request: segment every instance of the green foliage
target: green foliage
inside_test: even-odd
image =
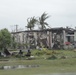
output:
[[[56,59],[58,58],[54,55],[51,56],[46,59]]]
[[[33,50],[32,53],[34,55],[40,56],[41,55],[51,55],[51,51],[45,48],[42,48],[42,50]]]
[[[30,29],[31,31],[32,29],[32,27],[33,29],[37,21],[35,18],[36,17],[30,17],[32,18],[28,18],[27,21],[28,23],[26,27]]]
[[[44,12],[38,19],[38,20],[34,17],[28,18],[27,21],[27,26],[25,26],[31,30],[35,27],[35,23],[36,24],[40,25],[40,29],[45,29],[47,25],[49,27],[50,27],[47,22],[44,21],[49,18],[48,14]]]
[[[0,31],[0,49],[1,49],[5,48],[9,46],[11,42],[11,34],[7,29],[3,29],[1,30]]]
[[[12,46],[11,47],[12,49],[16,49],[17,43],[15,41],[15,37],[13,37],[15,36],[11,37],[11,42]]]
[[[37,50],[33,52],[33,55],[35,55],[39,56],[44,54],[44,51],[40,50]]]
[[[41,26],[41,29],[45,29],[46,27],[47,25],[48,27],[48,23],[44,21],[48,18],[50,17],[46,15],[48,14],[44,12],[41,16],[40,18],[39,16],[39,22]]]

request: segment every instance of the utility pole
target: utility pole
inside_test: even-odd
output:
[[[18,25],[15,25],[16,28],[15,29],[16,33],[18,30]]]

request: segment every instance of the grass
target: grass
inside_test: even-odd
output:
[[[58,73],[72,73],[76,72],[76,53],[75,52],[66,50],[67,51],[63,50],[59,50],[55,51],[54,55],[58,58],[53,60],[51,59],[48,60],[47,58],[51,56],[52,55],[44,55],[46,54],[42,55],[36,56],[36,58],[31,60],[26,60],[25,56],[24,59],[22,57],[21,59],[17,58],[13,58],[9,57],[11,58],[5,58],[9,60],[10,61],[0,61],[0,66],[5,65],[22,65],[20,64],[25,65],[39,65],[39,67],[33,68],[18,69],[3,70],[0,70],[0,75],[17,75],[15,74],[22,75],[30,75],[43,74]],[[67,58],[65,59],[61,59],[60,57],[62,56],[67,56]],[[51,53],[53,52],[51,51],[50,51]],[[46,57],[46,60],[45,58]]]

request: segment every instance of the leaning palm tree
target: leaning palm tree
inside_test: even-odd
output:
[[[30,17],[32,18],[28,18],[27,21],[27,26],[25,26],[31,30],[34,28],[37,21],[35,18],[36,17]]]
[[[32,46],[32,42],[35,46],[35,43],[32,41],[36,40],[34,39],[34,35],[32,31],[34,28],[37,21],[35,17],[30,17],[32,18],[28,18],[27,21],[27,26],[26,26],[29,30],[30,28],[30,32],[27,33],[27,40],[28,48],[31,48]],[[28,39],[31,38],[33,40]]]
[[[49,18],[49,15],[48,17],[47,13],[44,12],[39,18],[38,23],[39,25],[37,26],[41,26],[38,28],[42,30],[47,28],[46,27],[46,26],[50,27],[49,26],[48,24],[45,20]],[[43,48],[44,42],[41,40],[44,40],[43,33],[44,35],[44,32],[40,32],[42,33],[39,33],[38,37],[37,41],[38,39],[38,45]]]
[[[48,27],[48,23],[44,21],[48,18],[50,17],[46,15],[48,14],[44,12],[41,16],[40,18],[39,16],[39,24],[41,25],[40,29],[45,29],[46,27],[47,25]]]

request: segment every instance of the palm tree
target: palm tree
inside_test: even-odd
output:
[[[44,21],[48,18],[50,17],[46,15],[48,14],[44,12],[41,16],[40,18],[39,16],[39,24],[41,25],[40,29],[45,29],[46,27],[47,25],[48,27],[48,23]]]
[[[34,39],[34,35],[32,31],[34,29],[35,25],[37,22],[36,18],[34,17],[30,17],[32,18],[28,18],[27,21],[28,22],[26,27],[30,29],[30,32],[27,33],[27,39],[28,43],[27,41],[28,47],[29,48],[33,47],[32,46],[32,42],[34,45],[33,40],[36,40]],[[30,37],[32,40],[28,40]]]
[[[48,27],[48,23],[44,21],[48,18],[50,17],[48,16],[47,15],[45,12],[38,18],[37,24],[38,22],[38,26],[40,26],[39,30],[40,28],[42,30],[46,28],[46,24]],[[37,36],[38,37],[37,41],[37,45],[40,47],[42,47],[43,42],[42,44],[42,38],[43,32],[39,32]]]
[[[31,30],[34,28],[37,21],[35,18],[36,17],[30,17],[32,18],[28,18],[27,21],[28,22],[26,27],[30,29]]]

